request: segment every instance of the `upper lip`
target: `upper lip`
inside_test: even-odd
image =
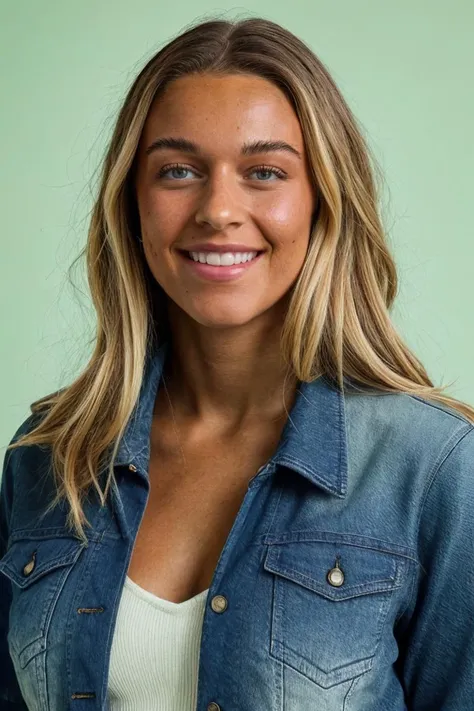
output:
[[[258,252],[263,250],[245,245],[232,243],[221,244],[203,243],[195,244],[190,248],[182,248],[182,251],[193,252],[216,252],[221,253],[230,252],[234,253],[239,252],[241,253],[246,252]]]

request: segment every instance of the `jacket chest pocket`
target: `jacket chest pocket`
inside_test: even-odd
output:
[[[326,688],[345,682],[368,671],[372,666],[394,590],[401,586],[403,559],[395,555],[342,543],[317,541],[312,540],[269,545],[263,567],[274,576],[270,655],[297,670],[320,686]]]
[[[56,603],[67,578],[83,547],[77,539],[69,538],[53,538],[37,539],[29,537],[14,539],[0,563],[0,573],[8,577],[12,583],[12,597],[9,618],[8,640],[10,648],[17,658],[21,668],[24,668],[33,657],[45,650],[47,635],[52,614]]]

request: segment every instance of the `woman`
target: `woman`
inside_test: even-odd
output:
[[[254,18],[234,22],[215,20],[191,27],[155,55],[137,77],[121,109],[106,157],[86,247],[88,275],[98,323],[94,353],[83,373],[71,385],[32,404],[32,415],[17,430],[5,457],[1,496],[1,697],[7,709],[107,709],[241,711],[329,709],[333,711],[467,711],[474,687],[473,575],[474,409],[435,389],[420,361],[405,346],[389,318],[398,282],[380,221],[369,153],[355,119],[322,63],[301,40],[273,22]]]

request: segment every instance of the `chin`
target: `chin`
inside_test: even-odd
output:
[[[225,329],[244,326],[258,316],[258,312],[250,311],[239,311],[235,309],[217,309],[214,311],[196,311],[192,313],[188,313],[189,317],[204,327],[218,329]]]

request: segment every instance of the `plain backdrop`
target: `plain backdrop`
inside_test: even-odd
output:
[[[357,0],[270,2],[259,0],[247,6],[191,0],[171,4],[162,0],[54,0],[2,2],[0,10],[1,98],[1,252],[0,453],[28,413],[30,402],[70,382],[88,360],[95,323],[82,264],[67,272],[85,243],[95,175],[124,94],[139,70],[152,54],[195,20],[262,16],[282,24],[306,41],[328,68],[362,126],[386,177],[382,216],[398,267],[400,287],[393,318],[402,336],[424,364],[436,386],[453,382],[448,393],[474,404],[472,287],[474,275],[472,207],[474,151],[473,46],[474,3],[469,0],[399,0],[395,3]]]

